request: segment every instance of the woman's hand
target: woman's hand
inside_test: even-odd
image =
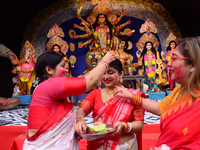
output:
[[[86,134],[87,132],[87,126],[85,121],[83,120],[78,120],[75,126],[74,127],[76,132],[82,134]]]
[[[115,129],[116,127],[116,131],[114,133],[118,135],[122,133],[121,132],[125,129],[125,123],[124,122],[120,122],[118,121],[114,126]]]
[[[125,88],[125,87],[121,85],[122,86],[116,86],[117,89],[115,93],[114,92],[114,96],[122,97],[132,99],[132,93],[127,90],[127,88]]]
[[[101,59],[104,61],[108,63],[108,66],[114,59],[115,61],[115,58],[112,53],[111,51],[107,52],[106,55]]]

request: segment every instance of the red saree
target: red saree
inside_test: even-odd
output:
[[[94,122],[98,121],[102,122],[106,124],[114,124],[118,121],[124,121],[122,122],[133,121],[144,121],[144,111],[142,108],[133,106],[132,104],[132,100],[119,97],[114,97],[110,99],[109,99],[107,107],[102,101],[100,89],[96,89],[91,92],[85,99],[80,107],[81,108],[88,114],[93,110],[93,116]],[[110,150],[114,150],[118,143],[120,138],[120,135],[114,135],[114,134],[106,138],[96,139],[88,141],[88,147],[87,145],[88,150],[93,150],[97,149],[103,145],[105,149]],[[143,92],[131,89],[129,89],[130,92],[139,95],[145,98],[145,94]]]
[[[176,87],[173,92],[162,101],[160,102],[161,114],[161,118],[160,122],[161,132],[160,136],[156,144],[156,147],[158,147],[162,145],[162,144],[166,144],[168,146],[172,149],[181,150],[189,149],[194,150],[199,150],[200,148],[200,128],[199,130],[200,120],[199,118],[200,114],[200,103],[199,98],[194,100],[196,101],[193,103],[191,98],[188,93],[187,93],[175,101],[176,98],[179,92],[175,92],[181,87]],[[166,107],[166,109],[162,106],[163,104],[162,103],[168,104],[166,103],[170,104]],[[170,103],[170,101],[173,97],[174,102]],[[200,89],[197,89],[197,91],[200,91]]]

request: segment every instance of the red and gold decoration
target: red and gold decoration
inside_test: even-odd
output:
[[[17,79],[18,77],[17,84],[21,90],[21,94],[23,95],[26,94],[30,94],[30,91],[32,83],[35,77],[34,69],[36,61],[36,58],[34,58],[35,54],[35,50],[32,44],[28,41],[26,41],[25,45],[24,43],[23,52],[24,56],[19,62],[16,67],[11,71],[16,74],[17,74]],[[17,62],[18,58],[15,58],[16,62]]]
[[[48,51],[52,51],[52,49],[53,45],[58,44],[60,46],[61,50],[65,55],[67,51],[68,51],[69,47],[68,43],[61,38],[62,37],[64,37],[64,33],[62,29],[63,28],[60,28],[57,24],[53,24],[55,25],[49,30],[47,37],[50,38],[50,39],[47,44],[46,46],[47,50]]]

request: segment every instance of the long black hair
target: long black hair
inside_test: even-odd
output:
[[[145,44],[144,48],[141,54],[140,58],[144,56],[147,52],[147,48],[146,47],[148,43],[151,43],[152,47],[151,50],[153,53],[154,55],[155,53],[155,57],[156,55],[156,51],[154,47],[153,48],[153,43],[151,41],[147,41]],[[158,57],[156,57],[156,58],[157,58]]]
[[[123,67],[121,61],[119,59],[115,58],[115,60],[110,63],[109,66],[114,68],[115,69],[120,73],[118,74],[121,74],[123,70]]]
[[[175,48],[177,45],[176,41],[172,40],[171,42],[170,40],[168,47],[167,46],[167,51],[170,50],[171,52],[171,46],[170,48],[171,43],[175,43]]]
[[[35,81],[32,85],[31,90],[31,94],[32,94],[36,86],[42,82],[48,79],[49,77],[48,72],[47,74],[46,67],[48,66],[52,68],[53,69],[55,69],[57,65],[61,62],[64,56],[62,53],[57,53],[53,51],[49,51],[49,52],[44,53],[38,57],[34,70],[36,74]],[[37,80],[37,84],[36,82]]]
[[[112,36],[111,32],[112,34],[112,28],[113,26],[112,25],[105,14],[101,13],[97,15],[96,20],[92,26],[93,26],[94,30],[95,30],[96,27],[100,25],[98,25],[99,17],[100,15],[104,15],[106,24],[109,28],[110,32],[111,35],[109,36]]]

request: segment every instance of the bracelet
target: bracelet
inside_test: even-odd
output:
[[[121,122],[124,124],[124,127],[123,131],[126,131],[127,129],[127,124],[125,122]]]
[[[109,64],[107,63],[108,62],[102,59],[98,62],[101,63],[102,63],[106,65],[106,68],[108,68]]]
[[[104,62],[99,62],[98,65],[100,64],[104,64],[106,67],[107,68],[108,68],[107,64]]]
[[[129,124],[129,130],[126,132],[130,132],[132,128],[132,126],[130,122],[126,122]]]
[[[130,127],[126,121],[125,124],[126,122],[126,127],[127,127],[125,131],[126,134],[128,132]]]
[[[141,108],[142,104],[143,98],[135,94],[132,94],[132,104],[138,106],[140,106]]]
[[[82,117],[83,118],[85,117],[81,115],[78,115],[76,118]]]
[[[76,122],[79,120],[84,120],[85,122],[85,118],[81,117],[77,117],[79,118],[76,118]]]

